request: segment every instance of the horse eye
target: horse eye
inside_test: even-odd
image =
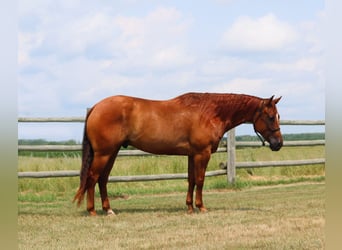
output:
[[[270,115],[269,120],[273,122],[275,119],[275,117],[274,116],[271,116]]]

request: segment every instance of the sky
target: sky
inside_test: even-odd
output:
[[[159,100],[172,98],[186,92],[243,93],[267,98],[273,95],[283,97],[277,106],[282,120],[325,120],[325,81],[324,70],[323,25],[325,18],[324,0],[253,1],[247,0],[177,1],[146,1],[130,0],[122,1],[38,0],[34,1],[18,0],[18,117],[55,117],[84,116],[87,108],[108,96],[121,94]],[[82,140],[83,124],[50,124],[18,124],[18,139]],[[302,126],[303,127],[283,126],[282,133],[324,131],[324,127]],[[237,134],[253,134],[252,125],[243,125],[238,128]]]

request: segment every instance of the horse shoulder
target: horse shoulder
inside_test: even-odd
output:
[[[211,153],[216,152],[217,149],[220,141],[223,136],[224,132],[224,128],[223,124],[219,120],[219,119],[214,118],[203,121],[202,119],[202,121],[198,123],[193,125],[191,132],[190,141],[192,146],[200,151],[210,149]]]

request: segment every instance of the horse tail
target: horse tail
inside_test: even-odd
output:
[[[93,108],[87,112],[87,115],[85,121],[83,138],[82,147],[82,166],[80,172],[80,185],[78,190],[73,200],[74,203],[77,199],[77,204],[79,207],[84,198],[84,195],[87,189],[86,185],[87,185],[88,172],[90,167],[93,160],[94,154],[91,144],[87,135],[87,121],[90,114]]]

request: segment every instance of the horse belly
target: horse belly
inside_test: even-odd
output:
[[[154,133],[147,136],[145,132],[144,136],[140,137],[130,140],[130,144],[135,147],[141,150],[151,153],[155,154],[178,155],[188,155],[190,152],[190,144],[187,139],[175,136],[169,137],[165,137],[165,133],[158,136],[158,133]]]

